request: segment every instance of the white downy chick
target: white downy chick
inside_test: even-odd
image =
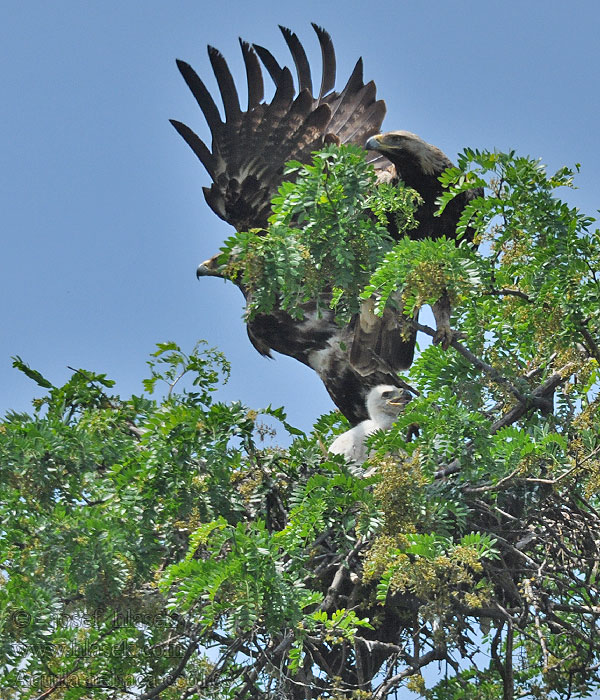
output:
[[[367,396],[366,405],[369,418],[337,437],[330,446],[329,452],[335,454],[342,454],[347,460],[356,464],[362,464],[368,457],[365,441],[366,437],[378,430],[388,431],[407,402],[406,390],[390,385],[378,385],[372,389]]]

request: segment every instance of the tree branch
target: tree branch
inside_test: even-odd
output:
[[[516,405],[497,421],[493,423],[490,429],[490,435],[493,435],[503,428],[514,423],[543,400],[544,404],[547,404],[547,396],[552,394],[558,386],[566,382],[572,370],[575,366],[575,362],[568,363],[532,391],[529,397],[523,396],[524,400]],[[444,467],[438,470],[433,477],[436,479],[440,479],[460,471],[460,460],[457,458]],[[468,444],[467,449],[472,449],[472,444]]]
[[[192,655],[197,649],[198,644],[196,638],[194,637],[188,646],[180,662],[175,670],[167,675],[164,681],[151,690],[138,696],[138,700],[149,700],[152,698],[158,697],[162,691],[171,686],[183,673],[188,662]]]
[[[513,658],[513,651],[514,631],[512,625],[509,620],[507,631],[506,640],[505,663],[505,672],[503,680],[503,696],[504,700],[513,700],[514,696],[514,681]]]
[[[472,364],[495,382],[504,387],[517,398],[517,400],[523,403],[527,403],[530,398],[516,387],[510,380],[502,375],[497,369],[480,359],[459,342],[454,336],[449,344]],[[410,320],[411,325],[416,329],[434,338],[436,337],[436,331],[430,327],[415,320]]]
[[[587,345],[587,348],[591,355],[600,363],[600,349],[598,345],[593,337],[587,328],[586,321],[582,321],[576,324]]]
[[[251,691],[260,673],[266,664],[279,655],[287,651],[294,640],[294,636],[292,632],[288,632],[277,646],[268,654],[263,652],[262,657],[257,659],[253,667],[245,673],[245,682],[241,689],[236,693],[236,697],[242,700],[246,697],[247,693]]]
[[[433,661],[439,660],[440,661],[446,658],[446,649],[440,646],[433,649],[420,657],[411,659],[409,666],[399,673],[393,676],[379,686],[373,694],[373,700],[384,700],[392,690],[396,687],[406,678],[417,673],[419,670]]]
[[[520,298],[530,304],[534,301],[525,293],[519,290],[508,288],[497,289],[493,288],[488,290],[484,294],[490,295],[503,296],[514,296]]]

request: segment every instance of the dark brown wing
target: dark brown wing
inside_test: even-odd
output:
[[[363,145],[368,137],[379,132],[385,113],[385,102],[376,99],[375,83],[364,84],[360,59],[344,88],[339,92],[334,91],[336,69],[335,54],[330,36],[325,30],[313,24],[322,53],[322,72],[318,94],[314,95],[311,70],[304,48],[296,35],[288,29],[280,27],[291,54],[297,78],[296,89],[290,69],[281,66],[267,49],[240,41],[247,76],[248,104],[246,111],[242,111],[236,87],[224,57],[215,48],[209,47],[209,57],[217,82],[223,108],[224,118],[203,82],[188,63],[177,61],[180,71],[203,113],[211,132],[212,143],[210,148],[187,126],[175,120],[171,122],[207,169],[213,184],[204,190],[207,202],[216,214],[239,230],[265,227],[270,211],[270,202],[282,181],[284,165],[290,160],[309,161],[312,152],[321,148],[327,136],[333,134],[342,143],[355,143]],[[260,63],[264,65],[275,85],[275,94],[270,102],[264,102],[263,76]]]

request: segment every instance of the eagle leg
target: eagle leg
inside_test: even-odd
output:
[[[443,350],[447,350],[451,344],[454,337],[454,334],[450,326],[451,310],[450,300],[446,289],[441,296],[436,302],[432,304],[432,309],[436,324],[436,331],[433,340],[434,345],[441,345]]]

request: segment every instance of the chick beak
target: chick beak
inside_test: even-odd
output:
[[[406,392],[402,392],[396,397],[394,397],[388,400],[387,403],[392,406],[398,406],[403,407],[407,403]]]

